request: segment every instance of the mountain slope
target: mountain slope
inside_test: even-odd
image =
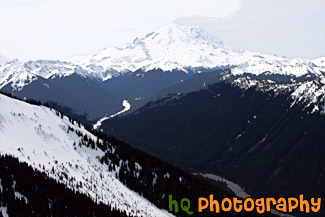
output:
[[[276,92],[272,88],[259,90],[260,85],[240,87],[230,80],[217,83],[202,90],[184,95],[173,95],[151,102],[129,115],[108,120],[102,123],[102,129],[106,132],[128,142],[139,148],[171,162],[191,172],[200,172],[213,173],[234,181],[244,187],[252,195],[264,195],[291,196],[303,193],[309,196],[324,196],[325,192],[323,184],[325,180],[324,142],[325,116],[318,112],[313,112],[314,106],[309,107],[302,103],[290,100],[290,91]]]
[[[46,174],[36,171],[31,167],[15,158],[7,156],[0,156],[0,216],[21,217],[30,216],[28,217],[57,216],[69,216],[73,217],[77,216],[81,217],[94,216],[100,216],[105,217],[109,216],[116,217],[127,217],[126,213],[122,213],[107,205],[100,203],[96,203],[85,195],[78,192],[75,192],[52,179],[48,178]]]
[[[22,63],[17,60],[0,65],[0,84],[1,90],[13,94],[22,98],[31,98],[54,105],[59,109],[67,106],[70,110],[70,115],[77,117],[81,117],[82,121],[86,122],[90,120],[104,116],[106,113],[115,112],[120,110],[123,97],[113,90],[107,90],[90,74],[80,67],[67,62],[55,61],[30,61],[26,63]]]
[[[70,122],[67,117],[62,116],[62,119],[57,116],[55,112],[47,108],[30,105],[1,95],[0,96],[1,107],[1,132],[0,136],[1,144],[1,154],[9,154],[19,158],[19,160],[25,162],[63,184],[72,189],[76,189],[81,193],[86,194],[94,200],[103,203],[132,215],[143,216],[159,216],[170,216],[155,207],[136,193],[131,191],[115,178],[114,173],[110,173],[105,165],[102,165],[98,159],[106,154],[100,149],[92,149],[78,145],[83,139],[97,141],[96,137],[88,132],[83,128]]]
[[[52,109],[42,106],[28,104],[5,96],[0,94],[0,101],[1,105],[0,112],[0,152],[1,156],[10,155],[25,163],[20,167],[28,170],[25,165],[41,173],[53,181],[78,194],[85,195],[97,203],[106,204],[113,208],[132,216],[173,216],[165,211],[168,207],[168,195],[172,194],[176,200],[186,197],[193,201],[191,208],[197,215],[197,204],[193,202],[199,197],[213,194],[219,200],[225,197],[232,197],[233,195],[212,185],[205,181],[181,170],[166,162],[133,148],[126,144],[112,137],[107,136],[101,132],[91,130],[84,127],[75,121]],[[216,213],[206,212],[200,213],[200,216],[214,216]],[[254,212],[247,213],[243,212],[242,216],[257,216],[258,214]],[[234,216],[234,212],[225,212],[220,216]],[[22,193],[31,190],[20,190],[25,187],[20,185],[18,192]],[[4,158],[3,163],[17,161]],[[187,216],[186,212],[179,212],[177,216]],[[15,175],[18,171],[10,171]],[[273,216],[268,213],[264,216]],[[9,188],[9,193],[14,190]],[[28,199],[27,194],[23,194]]]
[[[219,82],[222,76],[223,75],[221,74],[228,70],[211,70],[213,71],[208,71],[204,73],[198,73],[193,75],[186,79],[182,80],[178,83],[174,84],[162,89],[151,96],[149,97],[137,99],[132,101],[132,106],[130,110],[123,114],[128,114],[133,112],[149,103],[171,95],[181,95],[192,92],[207,88],[210,85]]]

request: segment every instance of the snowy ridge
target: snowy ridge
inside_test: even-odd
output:
[[[14,60],[0,65],[0,89],[9,84],[11,84],[11,86],[14,90],[19,91],[25,86],[29,84],[34,80],[36,80],[40,77],[47,79],[59,78],[69,76],[73,74],[77,74],[84,78],[92,78],[92,75],[86,72],[85,70],[78,66],[68,62],[57,61],[45,60],[31,61],[24,63],[20,62],[16,59]]]
[[[0,139],[1,143],[0,150],[0,155],[11,155],[28,164],[39,171],[44,172],[50,177],[69,187],[87,195],[95,201],[99,201],[109,205],[114,208],[125,211],[129,215],[146,217],[150,216],[155,217],[172,216],[171,214],[159,209],[135,192],[124,186],[119,180],[115,178],[114,174],[118,173],[118,167],[115,171],[109,172],[106,165],[101,164],[99,160],[105,153],[99,149],[93,149],[77,145],[85,135],[90,138],[96,141],[96,137],[84,129],[84,127],[72,122],[65,116],[59,117],[54,110],[41,106],[35,106],[5,96],[0,94],[0,103],[6,106],[1,106],[0,111]],[[1,208],[3,213],[6,208]],[[80,137],[77,132],[81,133]]]
[[[303,103],[305,108],[312,108],[311,113],[318,112],[324,115],[325,113],[325,75],[321,75],[313,79],[309,79],[298,81],[292,78],[288,82],[278,83],[270,79],[259,79],[253,78],[248,74],[244,76],[234,76],[229,73],[224,73],[221,80],[228,82],[243,89],[255,88],[255,90],[265,92],[272,92],[276,94],[285,94],[289,95],[289,99],[287,99],[291,101],[291,107],[299,103]]]

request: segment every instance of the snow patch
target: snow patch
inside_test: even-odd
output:
[[[7,210],[7,207],[4,207],[0,206],[0,211],[4,217],[9,217]]]
[[[16,200],[17,198],[21,200],[24,200],[26,204],[28,203],[28,199],[23,195],[20,193],[15,191],[15,196]]]
[[[168,171],[165,175],[164,173],[164,178],[170,178],[170,175]]]
[[[93,126],[94,129],[98,129],[101,125],[103,121],[110,119],[119,115],[126,112],[126,111],[130,110],[131,106],[131,105],[127,100],[123,100],[122,104],[124,107],[124,109],[112,115],[108,116],[106,116],[101,119],[95,124]]]

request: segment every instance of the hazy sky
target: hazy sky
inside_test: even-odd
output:
[[[17,58],[21,60],[50,59],[63,59],[75,55],[95,52],[111,46],[121,46],[137,37],[141,37],[172,21],[182,25],[200,25],[220,38],[226,43],[234,47],[291,57],[307,57],[311,58],[325,56],[325,0],[202,0],[198,1],[186,0],[0,0],[0,55],[10,58]]]

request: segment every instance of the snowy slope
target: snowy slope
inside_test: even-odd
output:
[[[171,215],[165,211],[159,209],[145,199],[123,185],[119,180],[115,178],[114,174],[118,172],[118,168],[114,171],[108,172],[107,166],[100,163],[99,158],[103,156],[104,152],[99,149],[93,149],[83,146],[73,145],[80,143],[82,137],[86,135],[95,141],[98,139],[82,127],[78,127],[76,123],[72,124],[67,117],[60,118],[55,111],[43,106],[35,106],[5,96],[0,93],[0,155],[10,154],[38,170],[44,172],[50,177],[55,179],[70,188],[86,194],[95,201],[97,200],[116,208],[125,211],[130,215],[147,217],[150,216],[162,217]],[[76,133],[77,131],[81,132],[81,136]]]
[[[310,79],[302,80],[298,81],[291,78],[290,81],[282,83],[278,83],[266,77],[266,79],[257,79],[249,75],[243,76],[235,76],[232,74],[224,73],[221,79],[243,89],[253,88],[257,91],[267,92],[271,91],[277,94],[285,94],[289,96],[288,99],[291,103],[291,107],[297,104],[302,103],[305,108],[311,108],[311,113],[318,112],[324,115],[325,113],[325,75],[320,75],[314,79]]]

